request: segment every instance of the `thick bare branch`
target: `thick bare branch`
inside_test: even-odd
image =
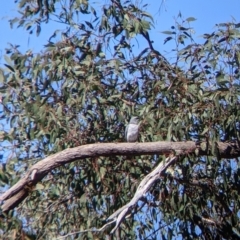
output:
[[[101,143],[85,145],[65,150],[50,156],[40,161],[29,169],[25,176],[13,186],[0,196],[0,201],[6,201],[2,206],[2,211],[6,212],[12,209],[16,206],[16,203],[20,203],[27,195],[36,184],[38,182],[52,170],[67,163],[70,163],[82,159],[100,156],[125,155],[139,155],[168,154],[181,152],[183,154],[210,155],[211,146],[205,143],[197,144],[191,141],[186,142],[156,142],[134,143]],[[218,157],[225,158],[234,158],[240,156],[240,148],[238,142],[225,143],[219,142],[217,146]],[[24,190],[24,194],[20,196],[22,199],[16,198],[16,194]]]

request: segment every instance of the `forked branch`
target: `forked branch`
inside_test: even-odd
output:
[[[60,239],[65,238],[71,235],[87,232],[91,231],[92,232],[100,232],[107,228],[110,224],[114,224],[115,222],[115,226],[110,233],[114,233],[119,227],[122,222],[122,221],[126,219],[127,214],[130,214],[132,209],[134,208],[139,200],[145,197],[147,193],[150,189],[161,176],[163,176],[168,167],[172,165],[178,160],[178,156],[171,156],[173,157],[169,157],[164,161],[160,162],[158,166],[151,172],[143,178],[143,179],[140,183],[134,196],[129,203],[128,203],[113,213],[107,220],[108,221],[104,226],[99,229],[90,229],[82,231],[71,233],[68,234],[59,238]]]

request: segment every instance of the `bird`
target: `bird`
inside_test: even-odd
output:
[[[127,142],[136,142],[138,138],[139,128],[139,117],[135,116],[132,116],[129,123],[126,128],[125,131],[125,138]]]

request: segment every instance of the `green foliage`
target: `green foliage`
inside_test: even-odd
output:
[[[46,156],[64,149],[90,143],[105,142],[123,142],[124,127],[131,115],[139,115],[142,120],[140,141],[165,141],[206,140],[214,143],[220,140],[228,141],[239,138],[239,84],[240,38],[239,24],[231,23],[219,24],[213,33],[204,35],[202,44],[194,41],[189,23],[196,18],[190,17],[184,20],[178,15],[178,22],[169,30],[162,32],[167,35],[165,43],[174,42],[176,46],[174,50],[175,58],[170,64],[147,40],[147,33],[154,24],[153,18],[146,10],[146,6],[137,6],[130,2],[111,1],[100,7],[85,0],[71,1],[18,1],[22,17],[13,19],[10,24],[23,27],[30,33],[40,34],[44,24],[56,20],[64,25],[65,30],[55,30],[41,53],[21,52],[18,46],[11,46],[6,50],[5,67],[0,70],[0,88],[2,99],[1,119],[7,121],[9,128],[4,129],[0,136],[7,147],[8,161],[0,173],[1,187],[8,187],[18,180],[29,167]],[[83,160],[54,170],[38,184],[26,200],[15,210],[4,217],[0,227],[5,238],[25,236],[36,239],[50,238],[90,228],[101,227],[107,217],[131,199],[142,177],[151,171],[156,163],[163,159],[158,156],[141,156],[133,159],[119,156]],[[169,174],[152,189],[148,196],[149,203],[131,218],[121,224],[121,239],[150,238],[171,238],[179,236],[185,239],[202,238],[207,236],[230,238],[239,233],[239,160],[219,161],[215,149],[210,149],[215,157],[204,158],[188,156],[177,165],[174,177]],[[134,44],[139,35],[143,35],[149,45],[148,49],[135,49]],[[97,236],[96,232],[75,235],[80,239],[91,239]],[[99,239],[105,239],[111,229],[107,229],[104,233],[98,235]],[[205,223],[202,218],[215,220],[215,225]],[[160,205],[151,204],[160,201]]]

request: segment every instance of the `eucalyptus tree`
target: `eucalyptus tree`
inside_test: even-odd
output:
[[[145,195],[138,202],[112,235],[113,238],[128,239],[149,239],[181,237],[185,239],[199,238],[204,239],[234,239],[239,237],[239,154],[239,99],[240,23],[225,23],[217,25],[215,31],[204,35],[201,44],[195,41],[189,24],[196,19],[192,17],[183,20],[179,14],[177,23],[162,33],[166,35],[165,44],[174,43],[173,58],[168,59],[155,48],[150,29],[155,25],[153,17],[147,11],[147,5],[135,4],[130,1],[113,0],[102,3],[96,3],[85,0],[71,1],[38,0],[34,1],[18,1],[20,15],[10,21],[10,25],[21,27],[30,34],[40,34],[45,25],[57,23],[58,29],[54,29],[40,52],[21,52],[21,47],[12,45],[5,50],[5,67],[0,68],[1,114],[1,147],[7,160],[2,165],[0,177],[2,193],[19,181],[30,168],[41,162],[47,167],[47,161],[40,162],[53,154],[64,152],[69,154],[74,147],[88,145],[94,149],[95,144],[111,143],[120,144],[124,141],[124,128],[133,114],[140,117],[139,141],[144,143],[161,141],[171,144],[178,141],[186,145],[193,142],[202,149],[193,153],[185,151],[174,164],[162,174]],[[110,224],[102,231],[95,231],[106,224],[106,219],[132,199],[141,180],[170,155],[177,156],[177,151],[166,151],[166,154],[137,155],[131,154],[109,154],[105,156],[98,152],[67,164],[61,164],[55,160],[56,166],[43,177],[31,178],[37,181],[25,187],[22,195],[16,195],[14,204],[2,207],[1,235],[5,238],[17,238],[48,239],[61,236],[76,237],[80,239],[95,238],[104,239],[111,234],[113,228]],[[220,149],[220,144],[226,144],[225,152]],[[146,47],[142,48],[138,41],[144,41]],[[139,143],[127,143],[134,148]]]

